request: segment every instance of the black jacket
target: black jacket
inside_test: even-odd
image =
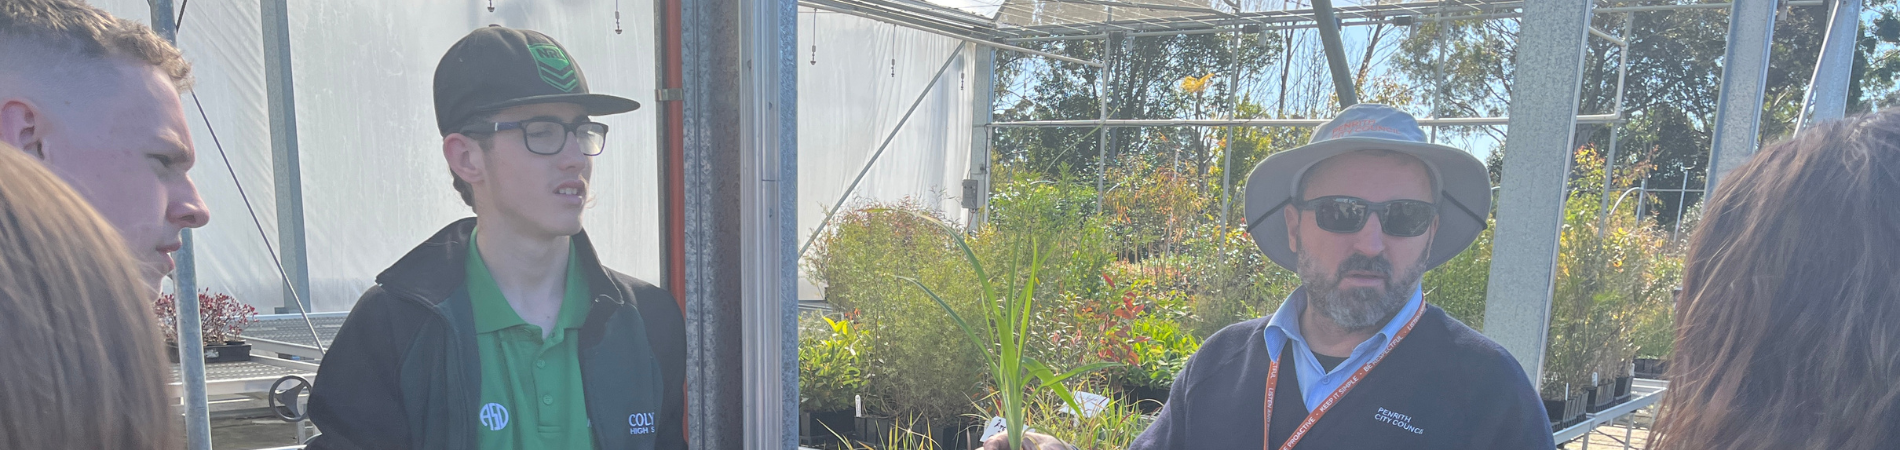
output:
[[[377,277],[378,285],[367,290],[355,306],[322,361],[309,401],[309,416],[322,433],[310,443],[308,449],[428,449],[461,450],[476,448],[481,377],[471,304],[464,286],[466,257],[474,218],[456,221],[425,241]],[[683,317],[673,296],[663,289],[602,267],[585,232],[574,235],[576,252],[595,300],[582,327],[578,354],[589,418],[599,449],[686,449],[683,422],[685,343]],[[628,432],[629,414],[654,412],[637,404],[652,403],[660,395],[652,433]],[[659,387],[642,390],[629,387],[630,373],[659,374]],[[634,345],[649,345],[656,368],[631,349]]]
[[[1316,423],[1296,447],[1300,449],[1462,449],[1537,450],[1554,448],[1553,437],[1541,400],[1517,361],[1498,345],[1429,304],[1426,311],[1409,336]],[[1154,423],[1130,446],[1133,450],[1240,449],[1261,448],[1262,404],[1270,358],[1262,335],[1269,318],[1259,318],[1229,326],[1209,338],[1194,354],[1172,388],[1169,397]],[[1308,415],[1292,364],[1282,364],[1276,391],[1271,440],[1277,449]]]

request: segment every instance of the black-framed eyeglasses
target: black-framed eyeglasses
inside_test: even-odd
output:
[[[1382,233],[1396,237],[1415,237],[1423,234],[1430,228],[1437,213],[1437,207],[1433,203],[1408,199],[1374,202],[1352,196],[1325,196],[1309,200],[1292,203],[1300,210],[1314,211],[1317,226],[1324,230],[1337,233],[1355,233],[1360,231],[1373,213],[1380,217]]]
[[[461,133],[466,134],[478,133],[489,134],[516,129],[522,130],[523,142],[530,152],[542,155],[555,155],[564,149],[568,136],[572,135],[576,137],[583,155],[596,156],[603,152],[605,140],[609,127],[605,124],[590,121],[570,124],[552,120],[533,119],[513,122],[502,122],[465,128]]]

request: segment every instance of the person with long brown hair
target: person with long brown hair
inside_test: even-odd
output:
[[[166,389],[165,357],[137,264],[116,232],[76,191],[25,153],[0,143],[0,449],[170,449],[179,446],[175,416]]]
[[[1705,205],[1706,217],[1691,242],[1678,309],[1675,352],[1668,374],[1671,384],[1658,420],[1659,449],[1873,449],[1900,446],[1900,113],[1890,111],[1816,125],[1790,140],[1768,147],[1724,179]]]

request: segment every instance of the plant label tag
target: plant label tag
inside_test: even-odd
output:
[[[1081,407],[1082,417],[1092,417],[1098,414],[1107,408],[1111,400],[1110,398],[1100,395],[1081,391],[1074,391],[1072,394],[1077,403]],[[1075,413],[1065,404],[1061,409],[1062,412],[1071,414]]]
[[[1001,417],[994,417],[986,423],[980,441],[986,441],[996,435],[1006,431],[1006,420]]]
[[[1004,433],[1007,429],[1007,421],[1002,417],[992,417],[986,424],[979,440],[980,441],[987,441],[992,437]],[[1024,432],[1030,432],[1036,431],[1032,428],[1025,427]]]

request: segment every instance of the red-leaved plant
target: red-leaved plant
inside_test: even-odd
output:
[[[255,322],[256,309],[222,293],[213,294],[207,289],[200,292],[198,296],[200,309],[202,340],[205,345],[222,345],[229,341],[236,341],[246,326]],[[178,313],[177,302],[173,294],[166,294],[159,297],[154,303],[154,311],[159,321],[162,333],[168,342],[176,343],[178,339]]]

